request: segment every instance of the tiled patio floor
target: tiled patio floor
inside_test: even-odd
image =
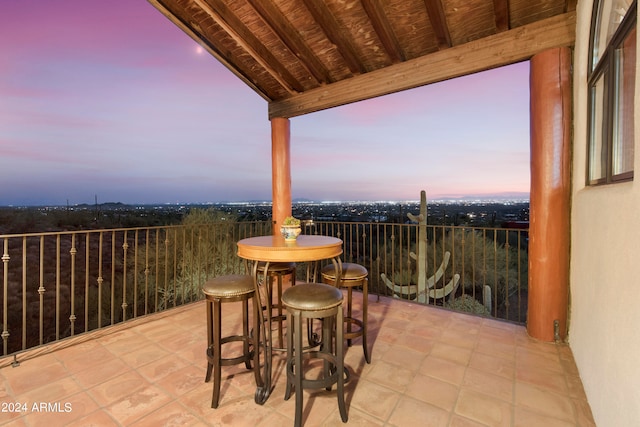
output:
[[[369,303],[371,364],[365,364],[361,346],[356,343],[348,349],[345,362],[353,373],[345,391],[350,425],[376,426],[594,426],[590,411],[569,347],[538,342],[527,337],[524,327],[385,298],[378,301],[374,295]],[[212,383],[204,383],[206,367],[205,306],[200,302],[165,313],[138,320],[82,338],[81,342],[21,362],[19,367],[6,366],[0,369],[0,425],[27,426],[278,426],[293,425],[294,398],[284,402],[284,380],[281,355],[275,357],[275,390],[263,406],[255,404],[253,375],[242,366],[223,368],[223,385],[219,409],[210,409]],[[334,391],[305,391],[305,426],[342,426]],[[225,311],[224,323],[237,324],[240,310]],[[25,411],[16,414],[16,404]]]

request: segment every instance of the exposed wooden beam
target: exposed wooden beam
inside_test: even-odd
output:
[[[356,51],[347,38],[343,36],[339,25],[323,1],[313,0],[303,0],[305,5],[319,26],[324,32],[327,37],[335,46],[344,59],[351,73],[357,74],[364,73],[368,71],[359,60]]]
[[[301,38],[299,34],[287,19],[281,14],[279,9],[275,5],[272,0],[248,0],[255,10],[278,38],[300,61],[303,65],[318,83],[324,84],[333,82],[328,69],[317,58],[310,48]]]
[[[391,60],[394,63],[405,61],[406,57],[395,35],[389,22],[386,18],[386,15],[380,4],[380,0],[361,0],[361,3],[371,22],[377,35]]]
[[[508,0],[493,0],[493,4],[495,17],[495,23],[497,32],[501,32],[509,30],[509,4]]]
[[[269,118],[280,117],[292,117],[417,87],[530,59],[535,54],[551,48],[563,46],[574,46],[575,40],[576,12],[570,12],[467,43],[394,65],[319,88],[269,104]]]
[[[446,17],[444,11],[441,0],[425,0],[425,4],[427,11],[427,13],[438,42],[438,46],[440,50],[450,48],[452,44],[451,38],[446,21]]]
[[[228,33],[230,37],[252,57],[289,93],[302,92],[304,89],[294,77],[289,72],[286,68],[282,67],[280,63],[273,55],[233,13],[229,9],[221,0],[193,0],[195,4],[214,19],[214,21]]]

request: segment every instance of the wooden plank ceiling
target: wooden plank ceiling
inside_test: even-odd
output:
[[[575,0],[148,0],[160,11],[199,43],[269,103],[269,117],[290,117],[411,88],[529,59],[534,54],[553,47],[575,45]]]

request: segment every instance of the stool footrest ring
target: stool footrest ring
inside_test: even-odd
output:
[[[303,364],[305,360],[320,359],[327,361],[331,364],[330,371],[330,375],[317,379],[308,379],[303,376],[302,381],[303,389],[316,389],[325,388],[330,391],[332,385],[336,384],[338,380],[338,373],[336,369],[336,360],[334,355],[319,351],[308,351],[303,354]],[[288,375],[294,376],[294,364],[295,360],[293,358],[287,362]],[[343,369],[344,383],[346,384],[350,378],[350,372],[346,365]],[[286,395],[285,400],[289,399],[291,395]],[[299,373],[303,374],[301,369]]]
[[[253,358],[254,354],[253,343],[249,342],[249,344],[251,347],[249,353],[237,356],[237,357],[220,358],[220,366],[230,366],[238,364],[244,362],[250,362]],[[221,339],[221,345],[231,342],[242,342],[247,341],[245,337],[237,335],[238,336],[229,336]],[[209,345],[206,351],[206,354],[209,362],[213,363],[215,356],[213,350],[214,350],[213,345]]]

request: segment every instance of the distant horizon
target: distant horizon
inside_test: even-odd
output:
[[[95,200],[91,202],[70,203],[66,201],[62,203],[11,204],[4,205],[0,205],[0,207],[8,208],[25,207],[54,207],[77,206],[91,206],[98,205],[119,204],[127,206],[168,206],[191,205],[210,205],[259,204],[272,204],[271,200],[264,199],[231,201],[227,200],[211,201],[156,202],[127,202],[111,200],[105,201]],[[503,192],[502,193],[455,195],[437,195],[431,198],[427,194],[427,203],[446,202],[456,201],[465,202],[516,201],[525,202],[529,202],[530,192]],[[356,199],[348,200],[320,200],[305,198],[297,198],[292,200],[292,204],[315,203],[323,204],[342,203],[387,203],[391,204],[406,203],[420,203],[419,194],[416,199],[401,199],[389,200],[383,199],[361,200]]]

